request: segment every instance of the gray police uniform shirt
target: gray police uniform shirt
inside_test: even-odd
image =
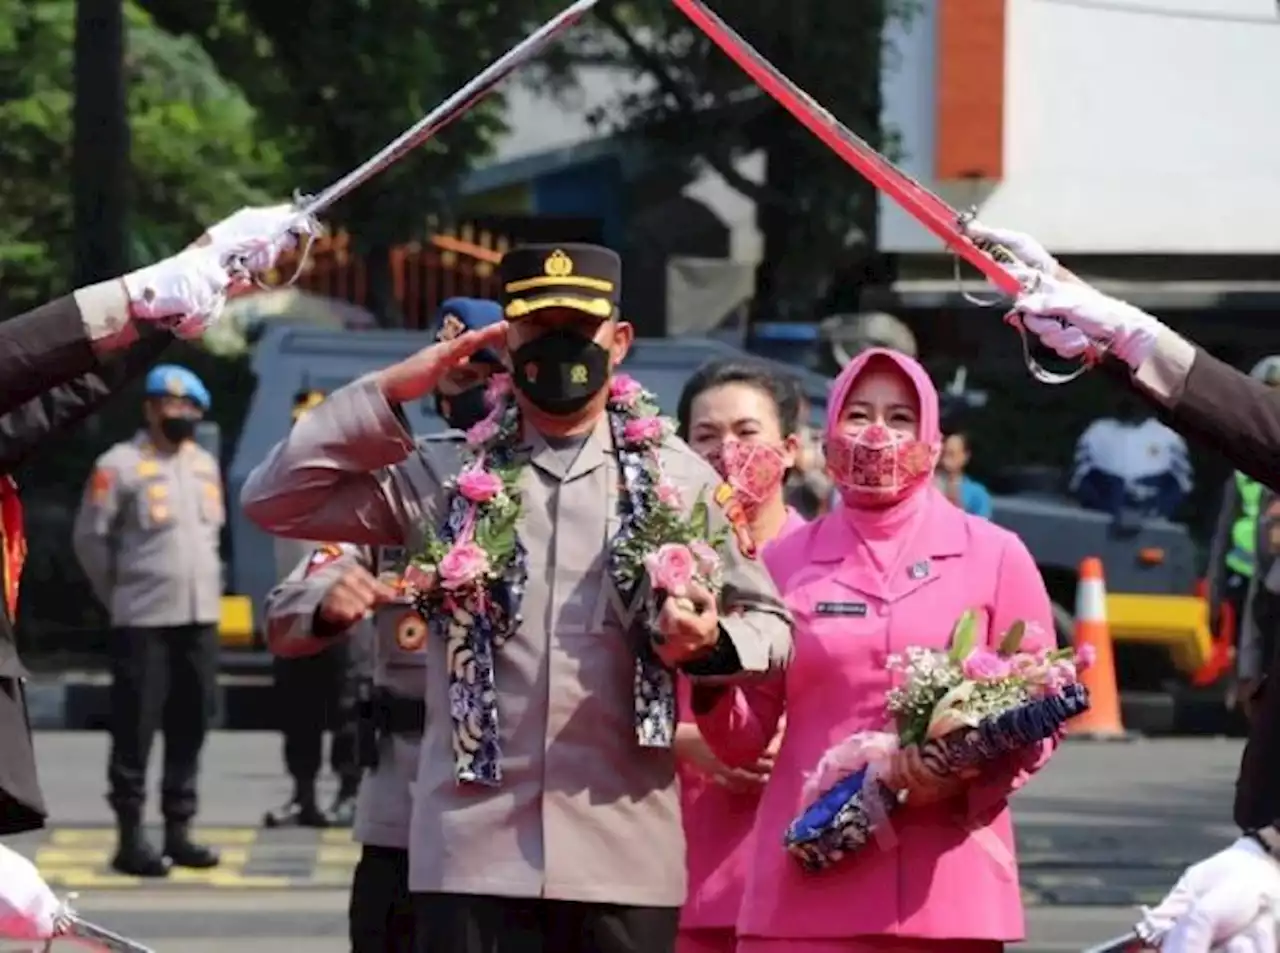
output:
[[[220,534],[225,518],[221,473],[216,458],[189,440],[175,454],[159,453],[144,432],[114,446],[97,460],[73,528],[73,548],[96,596],[109,611],[113,627],[159,627],[217,623],[220,617],[223,573],[219,552]]]
[[[495,656],[504,778],[498,788],[456,783],[450,718],[432,716],[449,710],[443,645],[431,638],[425,645],[427,727],[414,783],[409,885],[412,890],[674,907],[685,900],[685,848],[673,750],[640,747],[635,738],[631,621],[607,571],[606,544],[618,530],[618,472],[607,421],[603,416],[571,462],[532,428],[525,430],[530,459],[520,478],[524,504],[519,529],[528,552],[529,582],[522,606],[523,624]],[[448,496],[445,486],[458,467],[428,444],[416,445],[372,377],[340,389],[296,425],[247,479],[241,499],[248,517],[270,533],[420,549],[425,527],[438,525]],[[739,656],[740,668],[721,679],[745,678],[781,669],[791,656],[791,620],[763,566],[728,546],[720,626]],[[710,499],[720,482],[712,469],[681,441],[673,437],[660,451],[665,472],[691,505],[702,491]],[[727,527],[726,515],[712,506],[713,530]]]
[[[328,547],[308,553],[267,597],[265,615],[268,644],[280,656],[293,657],[318,653],[334,645],[334,638],[347,638],[357,647],[372,652],[372,679],[375,685],[408,698],[421,699],[425,691],[425,647],[426,625],[407,602],[383,606],[340,636],[316,638],[312,631],[314,616],[329,589],[353,566],[362,566],[386,579],[402,571],[403,558],[381,548],[374,560],[368,547],[342,545],[340,555],[330,559],[323,558]],[[353,834],[355,841],[366,845],[402,849],[409,847],[413,781],[417,771],[421,736],[398,734],[380,741],[378,767],[365,773],[360,782]]]

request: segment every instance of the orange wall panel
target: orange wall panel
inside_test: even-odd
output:
[[[977,177],[988,181],[1002,178],[1004,107],[1005,17],[1006,0],[937,0],[937,75],[935,177],[943,181]]]

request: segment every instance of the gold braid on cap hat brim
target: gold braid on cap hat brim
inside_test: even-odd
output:
[[[524,317],[534,312],[549,308],[566,308],[580,311],[602,319],[612,317],[615,311],[615,306],[612,300],[605,298],[597,298],[585,299],[580,297],[550,295],[531,299],[516,299],[509,301],[504,310],[506,318],[513,320]]]

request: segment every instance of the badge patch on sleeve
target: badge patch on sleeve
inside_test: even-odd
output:
[[[406,612],[396,623],[396,642],[400,649],[407,652],[415,652],[421,650],[426,642],[428,631],[428,625],[416,611]]]
[[[101,505],[106,502],[114,484],[114,474],[110,469],[99,467],[93,473],[90,480],[89,493],[91,501],[94,505]]]
[[[316,549],[312,554],[308,562],[304,575],[308,576],[342,556],[342,548],[335,544],[326,544]]]

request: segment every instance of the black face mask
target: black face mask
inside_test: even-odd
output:
[[[511,355],[514,383],[536,407],[552,415],[569,415],[581,410],[607,383],[610,371],[609,351],[592,340],[569,329],[561,328],[552,330],[518,348]]]
[[[477,385],[453,395],[438,394],[436,398],[437,412],[451,428],[465,431],[487,417],[488,411],[485,401],[486,385]]]
[[[185,417],[163,417],[159,423],[160,432],[170,443],[179,444],[193,437],[197,426],[197,419]]]

